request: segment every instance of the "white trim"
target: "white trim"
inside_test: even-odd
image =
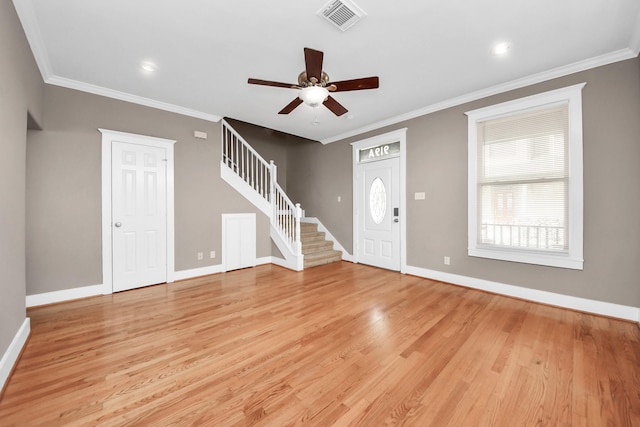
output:
[[[261,265],[272,263],[272,257],[270,256],[266,256],[268,257],[264,257],[256,258],[256,266]]]
[[[32,1],[25,1],[13,0],[13,4],[20,20],[35,60],[45,83],[111,98],[158,109],[213,122],[218,122],[223,118],[219,116],[152,99],[123,92],[88,83],[62,77],[55,75],[40,31]]]
[[[113,292],[112,260],[112,189],[111,185],[112,181],[111,171],[112,159],[112,142],[116,140],[123,142],[160,147],[166,150],[166,196],[167,212],[166,224],[167,230],[166,253],[166,280],[168,284],[174,281],[175,263],[175,227],[174,204],[174,145],[177,141],[167,139],[110,130],[100,128],[99,130],[102,134],[102,184],[102,262],[103,286]]]
[[[26,307],[31,307],[55,303],[88,297],[106,295],[111,293],[111,288],[99,283],[98,285],[94,285],[81,287],[30,295],[26,295]]]
[[[629,42],[629,46],[632,52],[637,56],[640,52],[640,12],[639,10],[636,20],[632,34],[632,36]]]
[[[296,271],[300,271],[304,270],[304,255],[298,255],[292,252],[288,245],[285,242],[278,228],[274,224],[270,223],[270,237],[272,241],[276,246],[284,258],[273,256],[271,262],[282,267]]]
[[[318,218],[314,217],[305,217],[301,219],[301,222],[308,223],[312,223],[317,225],[319,231],[324,232],[327,239],[332,241],[334,245],[334,249],[342,252],[342,259],[346,261],[355,262],[355,259],[353,255],[349,254],[346,250],[340,243],[321,222]]]
[[[25,318],[21,326],[18,330],[12,341],[0,360],[0,391],[2,391],[13,369],[19,358],[23,348],[29,338],[30,332],[30,318]]]
[[[569,309],[628,320],[636,321],[640,320],[640,308],[593,300],[565,295],[544,291],[464,276],[416,267],[411,266],[407,268],[407,274],[448,283],[498,294]]]
[[[497,85],[445,100],[405,114],[400,115],[360,128],[321,140],[321,144],[327,144],[372,131],[439,111],[498,94],[525,87],[586,70],[637,57],[640,46],[635,46],[578,62]],[[633,41],[640,45],[640,33]]]
[[[304,270],[304,255],[299,256],[294,256],[288,259],[286,258],[282,258],[275,256],[271,256],[271,263],[284,268],[291,270],[295,272],[299,272]]]
[[[273,207],[270,201],[269,201],[262,196],[246,182],[223,161],[220,161],[220,177],[231,186],[246,199],[259,209],[263,213],[270,218],[273,213]]]
[[[192,269],[186,270],[176,271],[174,275],[175,281],[184,280],[193,278],[221,273],[223,273],[222,264],[215,265]],[[272,256],[256,258],[256,265],[261,265],[268,264],[272,262]]]
[[[466,112],[468,120],[468,255],[471,256],[581,270],[583,269],[583,143],[582,116],[582,90],[587,83],[582,83]],[[478,165],[477,132],[479,122],[507,116],[534,109],[546,108],[561,103],[568,103],[569,129],[568,151],[569,155],[569,199],[568,203],[569,235],[568,253],[556,253],[493,247],[489,245],[481,245],[477,242],[478,230],[477,169]]]
[[[186,270],[176,271],[174,275],[175,281],[184,280],[196,277],[205,276],[220,273],[222,272],[222,265],[220,264],[215,265]]]
[[[400,143],[400,169],[399,173],[400,177],[400,219],[400,272],[404,274],[407,267],[406,260],[407,249],[406,228],[407,209],[406,208],[406,138],[407,128],[402,128],[397,130],[368,138],[351,143],[352,147],[352,174],[353,208],[353,257],[352,262],[358,263],[358,226],[357,203],[358,202],[357,179],[359,158],[358,151],[364,148],[399,141]]]
[[[221,117],[176,105],[163,102],[148,98],[95,85],[65,78],[56,76],[53,76],[45,80],[46,83],[110,98],[158,109],[183,115],[213,122],[219,122]]]
[[[38,23],[32,1],[27,1],[13,0],[13,4],[21,23],[35,60],[41,74],[45,83],[53,74],[51,64]]]
[[[321,144],[326,144],[338,141],[438,111],[497,94],[597,67],[637,57],[640,50],[640,13],[637,18],[632,37],[629,42],[629,47],[577,62],[476,91],[440,102],[360,128],[320,140]],[[19,17],[35,59],[45,82],[51,84],[83,91],[152,107],[185,115],[215,122],[220,121],[222,117],[116,91],[98,86],[60,77],[53,74],[50,60],[41,35],[31,1],[24,1],[12,0]]]

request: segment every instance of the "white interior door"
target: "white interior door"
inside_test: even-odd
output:
[[[112,146],[112,251],[113,291],[120,291],[160,283],[167,282],[167,236],[166,149],[161,147],[113,141]]]
[[[401,266],[400,249],[400,234],[399,213],[400,201],[399,197],[400,189],[400,157],[395,157],[367,163],[362,163],[357,166],[357,181],[358,185],[357,198],[358,234],[357,250],[359,262],[387,269],[399,271]]]

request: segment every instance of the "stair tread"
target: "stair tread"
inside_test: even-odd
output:
[[[300,237],[302,242],[305,243],[305,242],[320,241],[325,240],[325,233],[321,232],[316,232],[318,233],[301,233]]]
[[[316,239],[312,240],[302,241],[302,247],[310,247],[323,246],[328,244],[332,246],[333,242],[329,240],[323,239]]]

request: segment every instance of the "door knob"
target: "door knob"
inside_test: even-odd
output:
[[[117,222],[113,225],[118,228],[122,226],[122,223],[121,222]]]

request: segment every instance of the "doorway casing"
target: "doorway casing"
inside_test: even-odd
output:
[[[358,184],[358,165],[360,160],[359,155],[360,150],[368,148],[396,142],[400,142],[400,174],[399,178],[400,188],[399,200],[400,208],[399,216],[400,224],[400,272],[405,274],[407,269],[406,250],[406,142],[406,134],[407,128],[402,128],[397,130],[351,143],[352,149],[353,215],[353,252],[354,262],[358,263],[359,252],[358,248],[359,236],[359,221],[357,209],[359,185]]]
[[[112,142],[116,141],[135,144],[160,147],[166,150],[166,236],[166,283],[174,282],[175,266],[175,240],[174,231],[175,227],[174,210],[174,145],[176,141],[167,139],[110,130],[99,128],[102,136],[102,254],[103,295],[113,293],[113,285],[112,234],[113,229],[112,210]]]

